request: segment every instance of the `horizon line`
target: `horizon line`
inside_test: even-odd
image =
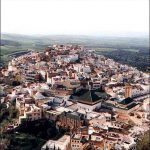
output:
[[[145,32],[124,32],[116,33],[118,32],[114,33],[111,33],[113,32],[109,33],[103,32],[100,34],[75,34],[71,33],[73,34],[69,33],[71,34],[67,33],[65,34],[59,33],[61,34],[57,33],[52,33],[48,34],[40,33],[35,34],[37,33],[30,34],[22,33],[17,33],[5,32],[1,32],[1,35],[6,34],[11,35],[30,36],[80,36],[95,37],[145,37],[149,38],[149,33]]]

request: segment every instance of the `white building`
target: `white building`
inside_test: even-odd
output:
[[[26,104],[25,103],[24,108],[21,109],[25,111],[24,112],[22,116],[21,114],[19,117],[19,124],[22,123],[23,120],[27,120],[32,121],[36,120],[41,119],[42,116],[42,112],[40,108],[36,106],[34,105],[36,104]]]
[[[68,57],[64,58],[64,61],[67,62],[76,62],[74,61],[78,60],[78,55],[76,54],[72,54],[74,55],[69,55]]]
[[[57,140],[50,140],[45,143],[42,147],[41,150],[46,150],[47,147],[49,150],[55,150],[53,149],[59,150],[57,149],[62,150],[69,150],[70,144],[70,136],[68,135],[64,135],[64,136]]]
[[[86,73],[91,73],[91,69],[90,66],[84,66],[83,68],[83,72]]]

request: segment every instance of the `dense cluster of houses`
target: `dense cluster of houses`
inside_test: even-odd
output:
[[[69,129],[71,135],[65,135],[58,140],[50,140],[46,142],[41,149],[42,150],[50,149],[67,150],[86,150],[90,149],[97,150],[109,150],[111,149],[120,150],[124,149],[129,150],[136,149],[136,141],[149,127],[148,125],[150,120],[149,109],[149,75],[127,65],[121,64],[103,56],[95,54],[93,51],[85,49],[80,45],[55,45],[47,47],[44,52],[38,52],[32,51],[27,54],[14,58],[9,62],[7,67],[1,69],[0,73],[1,97],[1,103],[11,104],[12,101],[16,101],[16,107],[19,111],[19,116],[17,124],[21,124],[25,120],[31,121],[46,118],[55,122],[57,126]]]

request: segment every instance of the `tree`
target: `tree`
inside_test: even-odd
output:
[[[149,150],[150,146],[150,130],[146,132],[141,140],[137,142],[137,150]]]

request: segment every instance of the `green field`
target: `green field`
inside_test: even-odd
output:
[[[124,49],[122,50],[134,52],[139,52],[139,49]]]
[[[95,50],[96,52],[103,51],[116,51],[118,49],[112,48],[96,48]]]

